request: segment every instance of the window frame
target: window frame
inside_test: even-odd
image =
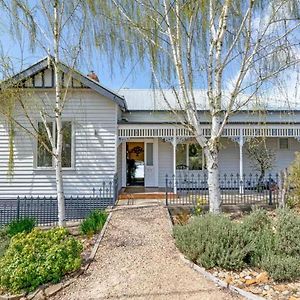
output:
[[[278,149],[282,151],[285,151],[290,150],[290,142],[288,137],[279,137],[278,140]],[[287,148],[281,148],[281,146],[280,141],[283,139],[287,140]]]
[[[75,168],[75,138],[74,121],[71,119],[62,119],[62,123],[67,122],[71,122],[71,167],[62,167],[63,170],[74,170]],[[54,159],[53,154],[52,157],[52,166],[48,167],[44,166],[38,166],[38,143],[37,139],[35,139],[34,146],[34,159],[33,170],[37,171],[48,170],[55,170]],[[48,121],[47,119],[47,123],[51,123],[53,124],[52,128],[53,128],[52,134],[56,141],[56,122],[54,121]],[[38,128],[38,124],[44,122],[40,121],[36,121],[36,128]]]
[[[185,147],[186,151],[186,155],[185,160],[187,168],[186,170],[177,169],[177,162],[176,165],[176,171],[202,171],[206,170],[205,157],[204,152],[202,146],[202,168],[197,170],[191,170],[190,167],[190,163],[189,148],[191,144],[197,144],[193,142],[187,142],[185,143],[180,143],[176,145],[176,153],[177,151],[177,145],[186,145]]]

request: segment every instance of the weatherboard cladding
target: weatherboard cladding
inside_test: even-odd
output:
[[[150,124],[173,123],[176,119],[172,113],[167,109],[162,98],[153,96],[153,90],[123,90],[119,93],[125,95],[129,110],[125,112],[126,104],[122,97],[77,72],[72,72],[72,79],[70,93],[70,99],[67,103],[63,118],[73,121],[74,135],[75,165],[73,169],[64,171],[64,181],[66,195],[84,195],[91,194],[94,188],[99,190],[102,181],[112,179],[116,171],[119,178],[119,188],[121,184],[122,168],[122,160],[127,159],[122,154],[122,145],[117,148],[118,140],[118,123],[136,124],[132,128],[140,128]],[[54,170],[34,169],[34,155],[36,147],[36,142],[21,131],[17,130],[15,140],[15,160],[14,177],[10,178],[7,175],[7,168],[9,153],[8,146],[9,142],[6,123],[0,120],[0,198],[33,195],[37,196],[48,195],[55,195],[55,175]],[[48,62],[44,59],[16,76],[19,80],[23,80],[25,87],[35,87],[35,94],[45,98],[45,92],[54,102],[54,90],[48,89],[55,85],[53,71],[48,66]],[[299,111],[291,112],[273,110],[259,116],[247,111],[240,112],[229,120],[238,129],[240,123],[267,124],[299,123]],[[220,167],[223,173],[236,174],[239,170],[239,145],[227,138],[221,138]],[[165,187],[165,174],[172,174],[173,166],[172,144],[159,138],[158,149],[158,166],[159,186]],[[278,138],[267,138],[267,143],[276,153],[276,160],[273,171],[276,172],[287,166],[294,159],[294,152],[300,149],[299,142],[293,138],[289,138],[290,149],[286,150],[278,150]],[[244,157],[244,173],[248,174],[254,171],[245,152]],[[201,121],[208,123],[209,119],[207,113],[201,111]],[[197,91],[199,98],[201,104],[205,98],[203,91]],[[167,91],[168,97],[175,104],[171,91]],[[66,75],[69,71],[66,66],[62,64]],[[36,120],[40,120],[40,116],[36,116]],[[27,124],[23,118],[22,123]],[[65,81],[67,76],[63,75]],[[206,106],[201,106],[203,110]]]
[[[63,170],[64,178],[65,195],[84,195],[92,194],[93,188],[100,189],[102,182],[112,179],[116,171],[116,165],[115,154],[117,125],[115,116],[116,108],[116,104],[104,97],[94,92],[86,90],[84,93],[79,91],[73,93],[72,98],[68,101],[63,115],[63,119],[72,120],[74,128],[75,165],[73,170]],[[15,142],[15,152],[14,175],[11,179],[7,176],[8,166],[8,136],[6,124],[0,120],[0,198],[14,198],[17,196],[30,196],[55,195],[55,171],[47,169],[34,169],[34,156],[36,145],[35,141],[19,129],[16,133]],[[23,118],[23,123],[27,124]]]

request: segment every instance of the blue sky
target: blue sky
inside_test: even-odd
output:
[[[86,58],[86,63],[83,62],[79,69],[82,73],[87,74],[90,70],[94,70],[97,74],[102,84],[115,90],[122,88],[149,88],[151,85],[151,72],[149,66],[145,66],[141,67],[138,63],[132,72],[133,64],[128,62],[123,70],[116,62],[112,67],[113,73],[111,72],[111,68],[108,61],[104,60],[101,61],[100,57],[95,49],[95,57],[91,60]],[[8,21],[3,14],[3,12],[0,12],[0,47],[2,53],[10,58],[14,66],[14,70],[18,71],[27,67],[46,56],[46,54],[43,50],[38,49],[32,52],[25,38],[24,40],[19,42],[14,39],[9,32]],[[23,62],[23,66],[20,66],[21,59]]]
[[[151,73],[149,65],[145,64],[142,67],[139,62],[132,72],[133,65],[136,63],[136,61],[125,63],[125,68],[120,67],[117,61],[114,61],[113,66],[110,65],[110,60],[100,58],[99,51],[95,49],[93,57],[89,54],[84,55],[84,60],[78,69],[83,73],[86,74],[91,70],[95,71],[100,79],[101,83],[106,86],[117,91],[121,88],[151,88]],[[44,50],[38,49],[32,53],[28,42],[28,38],[24,38],[17,42],[9,33],[9,22],[5,17],[4,11],[0,11],[0,50],[8,57],[12,60],[12,64],[15,68],[15,72],[20,71],[20,61],[23,61],[22,70],[44,57],[46,54]],[[289,92],[293,92],[298,81],[298,74],[294,72],[288,72],[289,77],[284,90]],[[233,64],[229,70],[226,70],[226,80],[223,87],[228,88],[230,85],[231,79],[235,79],[236,73],[238,70],[237,65]],[[197,78],[197,87],[205,87],[205,78]],[[112,69],[114,73],[110,73]]]

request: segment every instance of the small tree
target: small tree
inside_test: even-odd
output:
[[[295,155],[295,159],[291,164],[288,169],[287,181],[286,186],[287,184],[287,204],[291,207],[300,207],[300,154],[298,151]],[[288,188],[292,187],[292,189]]]
[[[271,169],[272,169],[275,159],[275,152],[267,147],[266,142],[264,138],[254,138],[247,144],[246,148],[247,152],[249,158],[253,164],[252,166],[254,170],[255,170],[261,173],[260,174],[258,181],[259,184],[262,183],[267,171]]]

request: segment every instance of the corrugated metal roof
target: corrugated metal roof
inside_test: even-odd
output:
[[[159,110],[170,110],[175,108],[180,110],[180,106],[178,102],[174,92],[171,90],[164,90],[163,93],[159,90],[147,89],[123,89],[119,91],[119,94],[124,96],[127,106],[128,110],[146,110],[150,111]],[[206,98],[206,92],[202,90],[195,90],[194,94],[196,99],[198,110],[204,110],[208,109]],[[166,97],[167,101],[165,101],[164,96]]]
[[[124,96],[129,111],[150,111],[169,110],[174,109],[181,110],[180,106],[173,90],[162,90],[164,91],[149,89],[121,89],[118,93]],[[243,105],[240,110],[276,110],[280,111],[295,110],[300,110],[300,101],[291,101],[280,98],[277,99],[268,97],[260,98],[256,97],[249,101],[247,105]],[[207,91],[198,89],[194,90],[195,100],[198,110],[209,110],[206,92]],[[239,96],[237,103],[238,105],[245,102],[248,96]],[[226,98],[230,99],[225,94],[224,99],[225,97],[223,108],[226,109]],[[167,100],[167,102],[165,101],[164,96]]]

